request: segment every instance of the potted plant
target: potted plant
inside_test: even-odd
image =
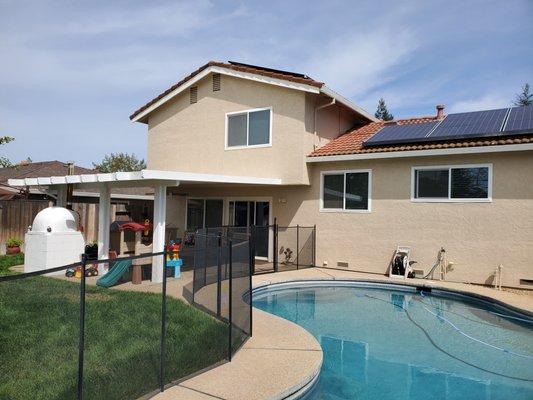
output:
[[[20,246],[21,246],[23,242],[19,239],[15,237],[11,237],[7,239],[6,244],[6,253],[9,254],[16,254],[21,252],[21,250]]]

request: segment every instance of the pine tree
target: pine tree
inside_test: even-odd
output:
[[[377,109],[375,113],[375,117],[384,121],[389,121],[394,119],[394,117],[388,110],[384,99],[382,98],[381,97],[378,103]]]
[[[522,87],[522,91],[521,93],[516,95],[514,103],[515,106],[527,106],[533,104],[533,93],[530,93],[530,87],[528,83],[527,83]]]

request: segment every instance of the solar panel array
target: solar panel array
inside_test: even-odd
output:
[[[436,121],[423,123],[406,125],[398,125],[394,124],[386,125],[378,132],[365,142],[373,145],[381,145],[397,143],[408,143],[414,140],[423,140],[428,132],[436,126],[438,122]]]
[[[512,108],[509,115],[507,122],[504,128],[504,132],[519,132],[525,130],[533,130],[533,105],[525,106]]]
[[[399,125],[395,124],[387,124],[363,144],[367,146],[373,146],[436,141],[490,137],[495,137],[519,134],[533,134],[533,105],[510,108],[462,113],[450,114],[440,121],[433,121],[424,123]]]

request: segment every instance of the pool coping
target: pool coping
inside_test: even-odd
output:
[[[158,400],[191,399],[248,399],[293,400],[300,398],[312,389],[319,378],[323,357],[322,349],[315,338],[305,329],[287,320],[269,313],[253,308],[253,335],[237,353],[231,363],[226,363],[178,384],[152,398]],[[533,298],[526,300],[527,306],[522,306],[523,300],[522,295],[506,292],[504,300],[495,297],[502,296],[502,292],[481,286],[441,281],[432,281],[417,279],[396,279],[383,276],[315,267],[308,269],[253,276],[252,295],[264,289],[286,287],[308,286],[348,285],[371,286],[392,289],[402,289],[412,292],[421,290],[439,295],[467,298],[475,302],[481,302],[505,311],[507,313],[533,318]],[[305,349],[311,338],[314,345],[306,349],[319,354],[320,361],[310,364],[307,370],[289,385],[282,385],[274,380],[259,359],[254,359],[254,366],[262,366],[251,371],[244,360],[247,352],[258,350],[257,343],[266,342],[274,335],[276,330],[283,335],[293,334],[296,329],[295,343],[300,342],[300,350]],[[274,371],[286,366],[287,360],[279,349],[260,349],[271,356],[268,367]],[[247,389],[236,394],[232,385],[225,381],[225,387],[217,387],[217,382],[224,382],[223,377],[230,373],[246,383]],[[259,324],[266,324],[269,329],[256,329]],[[260,391],[268,387],[268,394],[262,397]]]

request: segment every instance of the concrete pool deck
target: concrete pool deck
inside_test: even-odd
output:
[[[266,399],[273,400],[289,399],[300,390],[309,386],[319,373],[322,361],[322,351],[319,344],[313,336],[298,325],[257,309],[253,309],[253,335],[235,355],[232,362],[223,364],[171,387],[151,398],[158,400],[249,399],[253,400]],[[253,276],[252,284],[254,288],[281,283],[304,281],[348,281],[402,284],[412,286],[447,290],[478,297],[497,303],[533,316],[533,291],[517,293],[476,285],[434,280],[412,279],[396,279],[381,275],[316,267],[312,268]],[[167,292],[169,295],[189,302],[193,275],[191,271],[185,271],[180,279],[168,278]],[[129,283],[120,284],[114,289],[158,293],[161,289],[161,284],[154,284],[145,280],[140,286]],[[88,284],[94,284],[94,278],[88,278]]]
[[[322,352],[319,345],[310,334],[298,326],[282,319],[255,309],[253,309],[253,336],[236,355],[231,363],[227,363],[179,384],[154,397],[155,400],[208,399],[283,399],[298,387],[305,387],[319,370],[322,360]],[[356,281],[404,284],[412,286],[438,288],[495,300],[510,307],[533,315],[533,292],[521,294],[475,285],[433,280],[411,279],[406,280],[390,278],[386,276],[322,268],[306,269],[253,276],[253,288],[278,283],[304,281]],[[169,281],[169,286],[177,285],[177,283]],[[187,284],[182,282],[181,286],[186,288]]]

